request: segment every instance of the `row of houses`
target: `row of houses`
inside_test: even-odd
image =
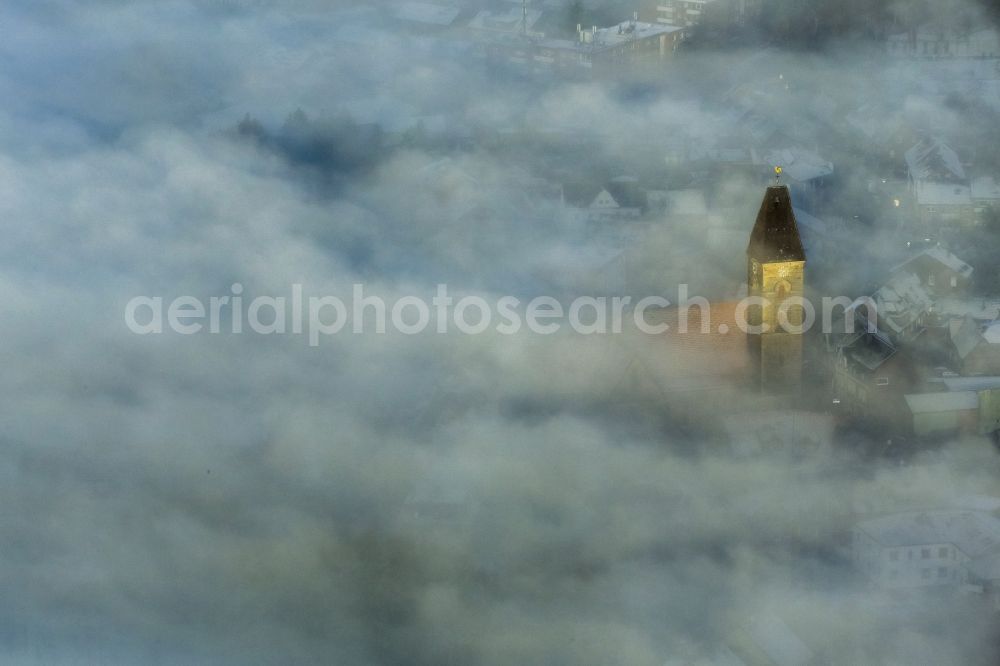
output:
[[[995,435],[1000,428],[1000,303],[967,294],[974,269],[944,248],[936,247],[925,250],[893,269],[888,280],[869,297],[859,299],[846,309],[844,318],[854,318],[853,332],[845,334],[846,322],[836,322],[826,336],[832,364],[833,401],[838,412],[846,418],[880,424],[893,431],[919,437],[944,436],[959,433]]]
[[[925,59],[982,58],[993,58],[1000,57],[1000,33],[991,28],[960,30],[930,26],[924,26],[914,30],[890,35],[886,40],[886,51],[891,57]]]
[[[683,41],[690,23],[672,24],[659,21],[640,21],[638,11],[628,20],[608,26],[577,26],[574,37],[568,39],[559,23],[567,13],[565,7],[550,7],[541,3],[526,3],[497,8],[478,10],[470,17],[461,6],[412,1],[402,3],[396,8],[395,19],[411,28],[449,36],[472,43],[474,53],[495,62],[541,71],[557,72],[567,76],[621,77],[653,72],[670,58]]]
[[[600,78],[617,78],[655,74],[662,65],[670,60],[685,38],[685,29],[679,26],[642,22],[635,18],[607,27],[592,26],[586,29],[581,25],[577,26],[575,39],[568,39],[548,37],[543,34],[509,33],[481,36],[477,43],[479,53],[493,61],[527,67],[536,70],[555,71],[569,76],[584,75]]]

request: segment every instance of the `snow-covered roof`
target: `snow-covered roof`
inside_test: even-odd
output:
[[[850,358],[870,371],[876,370],[896,354],[897,350],[885,334],[879,330],[873,333],[863,332],[852,341],[844,346],[843,350],[846,357]]]
[[[954,545],[969,557],[977,557],[1000,545],[1000,520],[989,513],[978,511],[928,511],[898,513],[863,521],[856,526],[873,538],[883,547],[902,547],[950,543]]]
[[[973,391],[950,391],[946,392],[917,394],[909,394],[904,397],[912,413],[934,413],[971,410],[977,409],[979,403],[978,394]]]
[[[940,247],[934,247],[925,250],[922,254],[938,261],[957,273],[967,277],[973,272],[973,268],[968,264],[953,254]]]
[[[598,29],[594,41],[597,46],[614,46],[635,39],[643,39],[660,35],[673,33],[682,30],[682,27],[667,24],[626,21],[613,26]]]
[[[899,272],[872,295],[878,307],[879,323],[897,335],[916,322],[933,305],[933,300],[924,288],[917,276],[908,272]]]
[[[926,257],[935,260],[951,270],[965,277],[969,277],[973,273],[973,268],[955,255],[941,247],[932,247],[924,250],[892,268],[890,272],[896,273],[906,268],[919,259]]]
[[[939,137],[928,137],[923,139],[906,151],[905,158],[911,177],[915,180],[962,180],[966,178],[965,172],[957,153]]]

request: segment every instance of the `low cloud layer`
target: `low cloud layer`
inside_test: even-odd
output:
[[[14,664],[659,664],[713,659],[752,618],[778,613],[830,663],[996,663],[990,618],[950,599],[901,611],[855,576],[847,560],[847,532],[859,507],[933,508],[967,495],[997,493],[998,460],[984,441],[969,441],[901,467],[840,450],[733,452],[713,410],[722,401],[737,413],[756,409],[739,386],[719,385],[708,402],[661,381],[676,366],[659,344],[639,336],[335,335],[312,349],[301,336],[135,336],[123,325],[124,304],[135,295],[225,295],[237,281],[252,295],[282,295],[296,282],[319,294],[347,294],[355,282],[389,298],[430,294],[439,282],[463,294],[566,297],[594,288],[594,264],[609,251],[549,198],[531,194],[536,178],[623,175],[663,159],[658,141],[679,126],[694,137],[742,131],[725,109],[745,54],[700,53],[662,91],[488,77],[486,66],[450,57],[453,46],[400,31],[381,19],[381,3],[110,2],[12,2],[0,9],[0,227],[2,451],[0,455],[0,593],[0,660]],[[802,136],[825,132],[816,93],[837,106],[863,88],[885,132],[908,113],[957,135],[995,120],[994,111],[919,95],[905,71],[845,50],[801,58],[774,49],[755,61],[793,85],[775,94],[774,118]],[[384,132],[411,116],[439,116],[460,136],[445,149],[412,138],[363,161],[348,159],[344,129],[377,122]],[[740,258],[710,252],[697,234],[677,233],[698,281],[741,272]],[[718,182],[732,229],[748,229],[760,193],[741,182]],[[328,152],[304,153],[286,119],[299,108],[317,132]],[[844,216],[866,200],[850,198],[876,170],[868,164],[844,171]],[[656,288],[657,258],[642,259],[638,289]],[[848,165],[864,139],[828,159]],[[236,131],[247,113],[260,131]]]

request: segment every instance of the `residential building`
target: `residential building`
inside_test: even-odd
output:
[[[1000,374],[1000,322],[981,323],[968,314],[964,319],[954,324],[951,336],[953,366],[963,375],[989,375]]]
[[[651,22],[685,27],[689,28],[704,23],[735,25],[743,25],[751,15],[760,10],[761,0],[646,0],[642,10],[642,18]]]
[[[933,247],[923,251],[892,269],[892,275],[897,276],[908,274],[916,276],[920,285],[936,298],[960,295],[967,292],[970,285],[973,268],[950,252],[940,247]]]
[[[955,150],[938,137],[926,137],[906,151],[905,155],[910,189],[918,211],[919,222],[926,228],[932,228],[942,224],[946,226],[956,226],[972,224],[976,221],[971,188],[963,166]]]
[[[685,27],[692,27],[700,22],[707,6],[716,0],[656,0],[655,8],[653,12],[653,20],[657,23]]]
[[[917,386],[919,378],[911,355],[901,350],[883,330],[869,330],[864,322],[858,321],[858,330],[840,343],[835,358],[832,392],[838,415],[851,420],[877,424],[897,432],[907,432],[910,419],[904,396]]]
[[[640,188],[636,178],[629,176],[621,176],[599,186],[592,183],[568,183],[563,186],[563,200],[565,205],[580,212],[586,220],[593,222],[608,221],[624,221],[638,219],[647,207],[645,191]]]
[[[578,25],[576,40],[560,39],[529,32],[520,36],[509,30],[505,35],[495,35],[482,41],[481,48],[486,56],[506,63],[527,66],[533,69],[558,71],[570,76],[581,75],[605,78],[641,77],[653,73],[671,58],[684,39],[685,33],[682,27],[654,24],[632,20],[603,28],[593,27],[587,31]]]
[[[890,589],[910,589],[944,585],[959,585],[977,577],[975,571],[990,572],[1000,557],[1000,519],[985,511],[957,510],[940,510],[897,513],[860,521],[852,530],[852,558],[857,568],[865,574],[878,586]]]

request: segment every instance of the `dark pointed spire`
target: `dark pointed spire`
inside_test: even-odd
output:
[[[762,263],[781,261],[805,261],[805,253],[798,230],[787,185],[773,185],[768,187],[759,211],[750,239],[747,251],[748,256]]]

